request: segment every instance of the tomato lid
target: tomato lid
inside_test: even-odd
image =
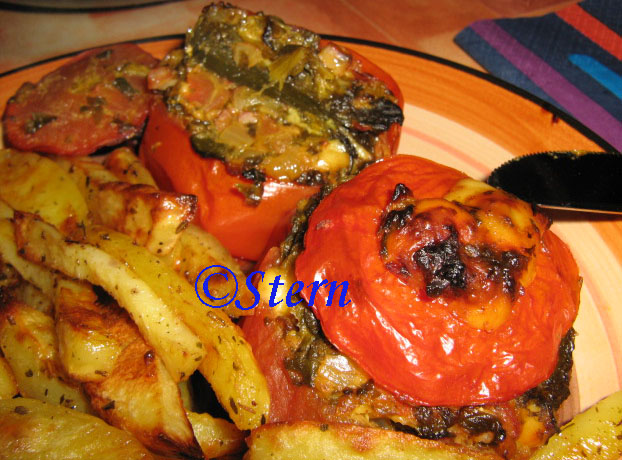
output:
[[[313,212],[305,238],[305,248],[295,262],[296,277],[307,285],[302,294],[322,324],[326,337],[342,352],[354,359],[380,385],[411,404],[448,406],[492,403],[512,399],[548,378],[556,366],[559,343],[577,315],[580,284],[577,267],[567,247],[548,228],[547,218],[533,214],[529,205],[447,167],[417,157],[400,155],[369,166],[358,176],[333,191]],[[347,282],[347,302],[338,303],[342,282]],[[336,283],[312,289],[322,280]]]

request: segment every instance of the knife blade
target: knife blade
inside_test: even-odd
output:
[[[509,192],[526,201],[545,208],[606,213],[622,214],[622,153],[571,151],[569,152],[544,152],[531,154],[514,158],[495,169],[487,180],[489,184]]]

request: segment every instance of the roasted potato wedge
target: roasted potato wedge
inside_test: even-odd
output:
[[[166,254],[171,250],[178,238],[180,232],[194,217],[196,210],[196,196],[162,191],[151,185],[120,182],[115,174],[108,170],[101,164],[89,159],[76,159],[72,160],[58,159],[59,163],[80,189],[86,201],[93,222],[103,225],[131,236],[135,242],[146,247],[152,252],[158,254]]]
[[[215,418],[205,412],[200,414],[188,411],[187,415],[205,458],[214,458],[241,452],[245,449],[244,433],[238,429],[231,423],[223,419]]]
[[[15,240],[14,226],[13,222],[5,218],[0,218],[0,258],[6,263],[10,264],[20,275],[25,280],[31,283],[35,286],[48,298],[52,298],[54,294],[54,287],[56,280],[56,275],[46,268],[22,258],[18,253],[18,249]]]
[[[16,300],[32,307],[50,316],[53,316],[54,307],[52,298],[46,295],[37,287],[35,285],[21,279],[20,283],[11,290],[12,298]]]
[[[245,433],[241,431],[233,424],[223,419],[213,417],[206,413],[197,413],[192,411],[193,407],[193,401],[190,381],[179,382],[179,387],[186,412],[196,437],[206,458],[221,457],[225,455],[231,455],[242,452],[246,446],[244,441]]]
[[[140,184],[136,185],[120,182],[111,182],[97,185],[98,190],[89,201],[90,208],[95,222],[129,235],[139,244],[146,247],[149,251],[155,254],[166,254],[173,248],[181,232],[189,223],[194,218],[197,200],[195,196],[161,191],[152,186]]]
[[[193,286],[197,278],[204,269],[213,265],[222,265],[232,270],[238,281],[238,291],[237,298],[243,306],[252,305],[254,298],[243,281],[245,276],[237,262],[215,237],[196,225],[190,224],[180,235],[178,240],[170,253],[164,256],[164,260],[186,279]],[[215,277],[209,286],[214,297],[224,297],[235,291],[235,281],[231,278]],[[232,302],[222,309],[231,317],[236,317],[253,314],[253,310],[241,310]]]
[[[106,158],[103,165],[116,176],[118,180],[132,184],[144,184],[156,187],[156,184],[151,174],[134,153],[128,147],[120,147],[111,152]]]
[[[0,199],[0,218],[5,219],[12,219],[14,213],[13,208],[10,207],[4,200]]]
[[[212,387],[218,399],[238,428],[243,430],[256,428],[266,421],[269,413],[270,397],[265,377],[259,368],[249,344],[245,341],[240,331],[234,335],[230,325],[217,322],[221,319],[212,311],[207,313],[207,317],[196,323],[198,328],[203,328],[205,332],[201,336],[210,336],[210,342],[207,346],[207,356],[198,369]],[[219,340],[218,346],[213,345]]]
[[[158,454],[176,456],[201,457],[201,450],[185,413],[179,389],[152,348],[148,346],[127,313],[117,305],[112,298],[99,299],[90,284],[71,281],[60,281],[56,301],[57,328],[64,330],[61,341],[61,350],[65,350],[65,363],[82,371],[78,377],[83,384],[95,413],[112,425],[130,432],[145,445]],[[90,366],[89,353],[96,364],[94,372]]]
[[[8,399],[12,398],[19,393],[16,380],[10,367],[6,359],[0,356],[0,400],[4,399]]]
[[[193,411],[194,407],[193,393],[191,381],[190,379],[178,383],[178,386],[183,405],[184,408],[188,411]]]
[[[79,190],[88,207],[89,200],[93,199],[90,195],[96,192],[96,184],[111,182],[116,182],[118,179],[113,173],[104,167],[104,165],[89,158],[82,157],[69,159],[65,157],[54,157],[53,161],[67,173]]]
[[[30,260],[43,262],[46,266],[62,272],[70,277],[88,281],[103,288],[128,312],[146,340],[154,349],[176,381],[189,377],[196,369],[205,356],[206,352],[198,335],[187,326],[177,306],[170,305],[171,297],[165,301],[138,274],[121,261],[93,245],[67,241],[63,237],[54,227],[39,220],[32,214],[15,213],[15,235],[18,248]],[[157,272],[157,267],[149,270]]]
[[[322,424],[314,422],[300,422],[291,424],[269,424],[253,431],[247,441],[249,448],[244,460],[261,460],[265,459],[276,460],[321,460],[330,459],[351,460],[389,460],[398,459],[431,460],[501,460],[501,457],[491,454],[484,454],[477,450],[420,438],[409,434],[377,428],[372,428],[346,424]]]
[[[118,336],[120,331],[118,326],[120,313],[115,310],[111,312],[97,304],[97,296],[89,285],[61,278],[58,283],[56,294],[54,299],[59,358],[68,375],[79,382],[93,382],[102,380],[112,372],[116,365],[117,360],[129,342],[122,343],[128,337]]]
[[[0,189],[0,197],[14,209],[37,214],[45,221],[53,225],[63,233],[75,237],[80,231],[80,227],[86,223],[88,208],[78,189],[67,173],[53,161],[45,157],[33,153],[19,152],[4,148],[0,153],[0,175],[3,179]]]
[[[258,427],[266,419],[269,412],[269,394],[265,378],[258,366],[251,349],[238,328],[222,310],[208,308],[199,301],[193,288],[187,281],[160,259],[139,246],[132,244],[131,239],[122,234],[101,229],[93,229],[87,232],[87,241],[122,261],[135,273],[139,274],[148,285],[167,305],[171,305],[200,338],[206,352],[206,358],[200,364],[199,370],[212,386],[219,400],[239,429],[250,429]]]
[[[0,347],[16,379],[18,388],[22,396],[30,397],[55,404],[60,404],[84,412],[90,412],[90,405],[83,392],[79,383],[71,381],[64,372],[57,353],[57,342],[53,319],[37,310],[24,304],[14,301],[0,309]]]
[[[0,458],[16,460],[152,460],[152,455],[129,433],[110,426],[99,418],[56,405],[27,398],[15,398],[17,399],[0,400]]]
[[[532,460],[577,459],[606,460],[616,460],[622,456],[622,391],[618,391],[600,401],[585,411],[577,415],[561,429],[560,433],[553,435],[544,446],[540,447],[531,458]]]
[[[21,277],[17,271],[9,264],[4,261],[0,254],[0,302],[4,301],[8,298],[7,295],[10,291],[10,297],[13,298],[13,292],[23,281]]]

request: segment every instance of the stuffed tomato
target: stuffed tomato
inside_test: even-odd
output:
[[[264,304],[255,316],[245,319],[244,331],[267,378],[272,394],[271,422],[306,420],[354,423],[409,432],[423,438],[471,446],[509,458],[526,458],[557,429],[554,412],[568,395],[573,343],[572,325],[577,313],[581,281],[576,264],[567,247],[549,229],[549,220],[525,203],[457,171],[417,157],[400,155],[372,164],[352,180],[336,188],[320,202],[311,199],[306,209],[296,216],[297,235],[292,235],[264,261],[265,285],[280,275],[286,286],[300,280],[299,304],[291,299],[272,308]]]
[[[401,92],[390,76],[360,55],[324,40],[309,31],[284,24],[280,19],[219,4],[206,7],[186,40],[185,49],[171,52],[150,75],[150,86],[163,94],[153,107],[140,150],[140,156],[162,186],[199,196],[199,223],[223,242],[235,256],[257,261],[268,246],[276,244],[285,236],[297,202],[318,192],[321,188],[346,181],[368,164],[396,152],[403,115]]]

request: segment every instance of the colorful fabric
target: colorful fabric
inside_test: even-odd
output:
[[[477,21],[456,35],[455,41],[490,73],[517,86],[554,105],[572,116],[596,133],[617,150],[622,150],[622,0],[586,0],[554,13],[539,17]]]

